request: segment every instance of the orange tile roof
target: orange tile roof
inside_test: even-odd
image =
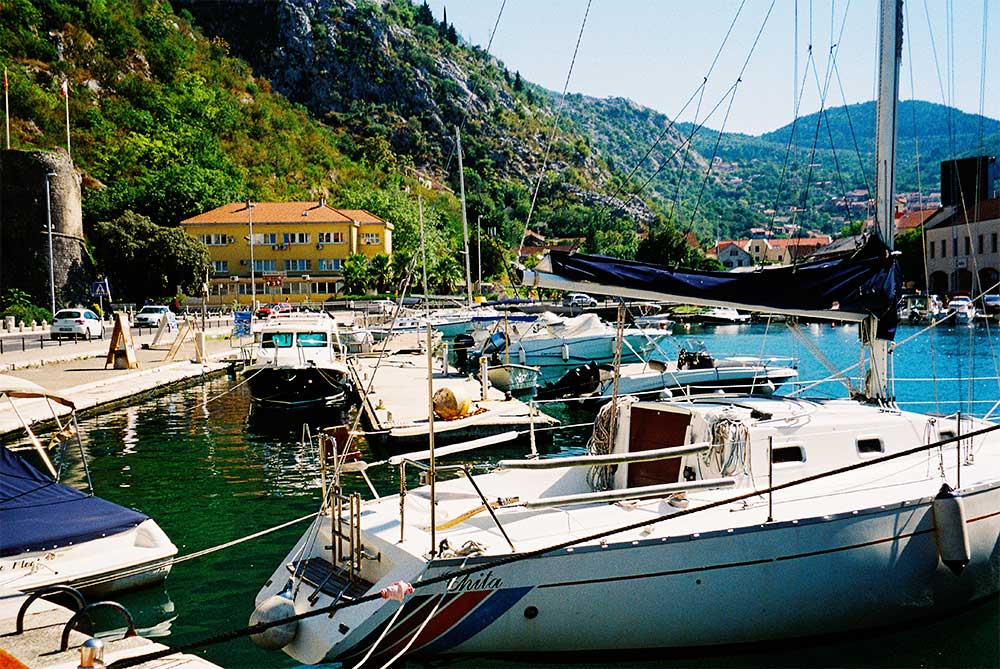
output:
[[[828,236],[821,236],[823,237],[805,238],[772,238],[767,241],[774,247],[805,246],[817,246],[829,244],[833,239]]]
[[[935,208],[933,209],[928,209],[904,212],[901,216],[896,216],[896,227],[897,231],[907,230],[920,227],[931,216],[939,210]]]
[[[254,202],[252,210],[252,219],[254,223],[262,224],[345,223],[381,223],[391,230],[393,225],[364,210],[339,210],[324,203],[313,201],[305,202]],[[248,224],[249,214],[246,202],[228,204],[183,220],[181,225],[228,224]]]

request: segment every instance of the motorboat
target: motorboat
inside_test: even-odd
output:
[[[944,309],[938,296],[931,294],[907,294],[900,299],[898,314],[900,321],[905,321],[911,324],[919,324],[933,322],[943,315]]]
[[[974,304],[970,298],[966,296],[956,296],[949,299],[946,315],[948,319],[953,318],[956,325],[974,325],[977,314],[977,310]]]
[[[48,454],[57,449],[65,455],[65,448],[74,440],[84,458],[72,400],[16,377],[0,375],[0,399],[25,405],[46,403],[51,408],[56,431],[48,444],[43,444],[25,421],[21,422],[30,443],[24,450],[34,451],[43,468],[37,468],[13,448],[0,445],[0,587],[28,592],[54,585],[70,585],[90,594],[101,595],[160,583],[168,576],[177,549],[155,521],[144,514],[59,482],[58,470]],[[71,412],[59,418],[54,407],[64,407]]]
[[[505,392],[520,392],[533,390],[537,385],[540,374],[539,368],[511,363],[507,363],[487,367],[488,380],[496,388]]]
[[[525,328],[509,323],[506,331],[496,331],[482,345],[479,356],[488,358],[495,367],[501,359],[513,361],[521,365],[539,368],[541,380],[554,380],[559,378],[569,369],[589,362],[610,363],[614,360],[617,337],[616,328],[603,322],[594,314],[584,314],[566,319],[547,312]],[[646,329],[630,327],[622,330],[621,363],[627,363],[643,361],[662,352],[659,344],[670,335],[668,331],[657,329]],[[471,363],[479,367],[475,356]]]
[[[353,390],[348,369],[344,361],[344,346],[339,337],[336,321],[326,315],[289,314],[276,316],[263,322],[257,334],[253,363],[244,368],[243,373],[255,406],[280,409],[315,408],[326,406],[342,406],[349,402]]]
[[[750,314],[741,312],[734,308],[722,306],[713,306],[699,313],[694,318],[702,324],[711,325],[720,325],[743,324],[750,322]]]
[[[436,467],[439,473],[458,471],[467,475],[368,501],[338,501],[339,481],[325,496],[338,511],[321,512],[258,593],[253,621],[316,613],[284,628],[280,646],[299,662],[385,663],[404,655],[700,647],[852,632],[955,610],[997,592],[995,560],[1000,520],[1000,426],[965,417],[932,418],[848,399],[821,401],[766,397],[708,398],[680,402],[645,402],[623,397],[599,414],[587,456],[500,461],[492,473],[471,476],[467,466]],[[663,603],[690,613],[675,624],[662,624]],[[432,476],[426,463],[399,457],[400,480],[409,466]]]
[[[570,370],[560,381],[540,387],[535,398],[541,400],[583,398],[606,402],[615,394],[637,396],[648,399],[665,394],[668,398],[709,393],[774,394],[781,385],[798,377],[796,360],[783,357],[736,356],[717,358],[711,355],[702,342],[688,340],[679,350],[677,359],[667,361],[653,358],[646,362],[621,365],[616,376],[613,366],[592,363]]]

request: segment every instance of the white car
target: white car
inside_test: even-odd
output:
[[[586,294],[580,293],[571,293],[566,295],[563,301],[564,306],[573,307],[571,306],[584,307],[596,307],[598,304],[598,300]]]
[[[95,312],[88,309],[78,308],[59,310],[54,317],[50,329],[51,339],[70,338],[104,338],[104,324]]]
[[[167,305],[145,305],[135,316],[133,326],[138,327],[157,328],[162,318],[167,318],[168,328],[171,331],[176,330],[177,326],[176,316]]]

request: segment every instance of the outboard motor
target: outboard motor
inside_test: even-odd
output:
[[[690,369],[710,369],[714,367],[714,361],[710,354],[704,350],[689,351],[682,348],[679,352],[678,357],[677,366],[679,370]]]
[[[455,356],[455,364],[462,374],[466,374],[470,372],[469,357],[469,352],[475,345],[473,337],[467,334],[459,334],[455,336],[452,346]]]

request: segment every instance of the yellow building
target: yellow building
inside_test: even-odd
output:
[[[285,301],[289,302],[312,301],[321,302],[342,291],[342,265],[350,255],[360,253],[370,258],[379,253],[392,255],[392,224],[364,210],[337,210],[320,198],[319,202],[257,203],[231,203],[180,222],[186,233],[206,245],[213,263],[213,273],[210,277],[210,303],[227,304],[235,300],[248,305],[255,291],[258,302]],[[251,288],[251,278],[257,290]]]

